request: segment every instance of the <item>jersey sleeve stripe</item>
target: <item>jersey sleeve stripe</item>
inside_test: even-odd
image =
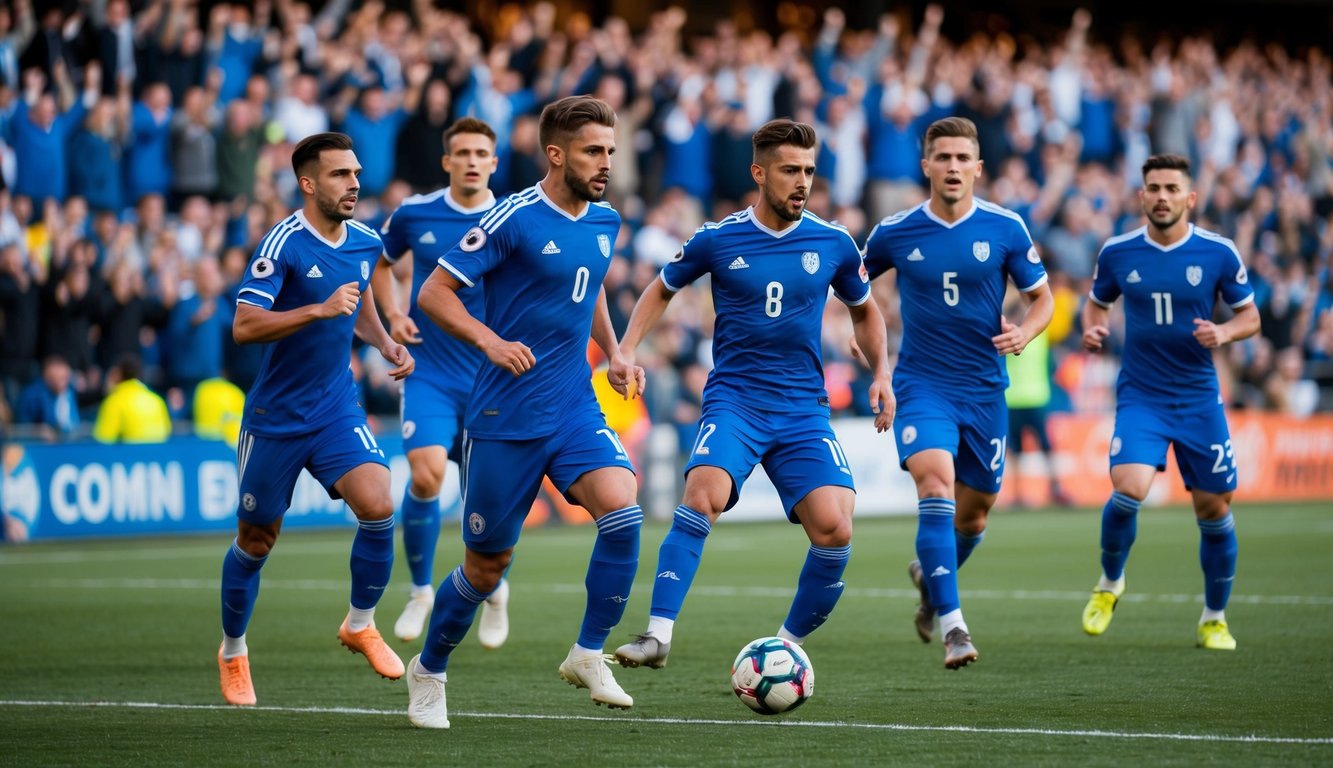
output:
[[[360,222],[350,219],[346,222],[359,230],[371,236],[376,240],[380,239],[379,234],[372,228]]]
[[[538,198],[534,195],[528,199],[515,203],[500,215],[493,217],[484,217],[480,225],[488,234],[492,234],[511,216],[517,211],[522,208],[537,202]]]
[[[1250,294],[1237,302],[1228,305],[1233,309],[1237,309],[1255,301],[1255,293]]]
[[[1107,309],[1111,308],[1111,303],[1103,300],[1096,296],[1094,292],[1090,291],[1088,295],[1088,299],[1100,307]]]
[[[871,298],[872,292],[867,286],[866,292],[858,299],[854,300],[849,300],[842,296],[835,290],[833,292],[835,296],[847,306],[851,307],[860,306],[866,303]]]
[[[288,234],[301,226],[299,219],[294,214],[272,228],[262,241],[259,248],[260,256],[266,258],[274,258],[270,253],[275,242],[284,238]]]
[[[489,233],[493,232],[498,223],[509,216],[515,208],[525,205],[537,199],[537,193],[535,188],[531,188],[522,192],[511,195],[494,207],[479,220],[478,224]]]
[[[274,237],[261,247],[261,257],[267,258],[271,260],[275,260],[279,258],[282,248],[287,240],[293,233],[303,228],[299,220],[294,220],[291,226],[285,228]]]
[[[239,294],[248,293],[252,293],[267,299],[271,302],[275,302],[275,297],[265,292],[252,287],[243,287],[238,293],[238,301],[239,299]]]
[[[1025,221],[1018,213],[1004,207],[988,201],[978,199],[977,204],[979,208],[1012,220],[1016,221],[1021,227],[1028,240],[1032,241],[1031,234]]]
[[[1048,274],[1043,273],[1036,281],[1029,286],[1020,288],[1020,292],[1025,294],[1038,288],[1045,284],[1048,280]]]
[[[236,304],[244,304],[259,307],[257,308],[265,309],[265,307],[257,302],[246,300],[245,298],[238,296]]]
[[[475,283],[442,257],[438,261],[438,266],[446,270],[464,284],[468,287],[473,287]]]
[[[678,287],[671,284],[666,277],[665,269],[658,273],[663,285],[672,293],[678,293],[683,287]]]

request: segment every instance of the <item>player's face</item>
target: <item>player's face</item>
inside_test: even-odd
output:
[[[343,221],[352,219],[359,194],[359,178],[362,168],[352,150],[326,150],[320,153],[317,169],[313,177],[303,177],[301,181],[306,194],[312,194],[318,210],[332,221]]]
[[[1140,193],[1141,206],[1152,225],[1160,230],[1166,230],[1175,226],[1187,212],[1193,208],[1198,194],[1192,190],[1189,178],[1182,171],[1175,169],[1153,169],[1145,175],[1144,186]]]
[[[450,177],[450,184],[458,189],[465,197],[483,192],[488,187],[490,178],[496,169],[498,161],[495,151],[495,143],[485,135],[477,133],[459,133],[451,138],[442,161],[444,169]]]
[[[576,197],[589,202],[598,202],[604,197],[609,180],[612,154],[616,151],[613,127],[588,122],[573,137],[564,152],[564,178],[566,184]]]
[[[981,172],[982,166],[977,145],[972,139],[963,137],[939,137],[933,143],[928,156],[922,160],[923,171],[928,179],[932,196],[950,205],[971,198],[974,185]]]
[[[793,222],[801,219],[813,181],[815,168],[815,150],[791,145],[781,145],[775,149],[769,162],[764,165],[752,164],[752,174],[760,188],[763,204],[782,220]]]

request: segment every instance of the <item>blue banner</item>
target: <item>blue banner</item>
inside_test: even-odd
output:
[[[235,451],[224,443],[182,436],[166,443],[133,445],[88,443],[10,443],[3,449],[3,474],[0,482],[5,540],[9,542],[102,536],[235,531],[238,494]],[[343,501],[330,499],[324,488],[307,473],[301,473],[283,527],[351,526],[356,520]],[[400,440],[395,434],[378,440],[392,469],[395,506],[402,493],[409,471]],[[451,465],[441,503],[447,505],[456,499],[456,467]]]

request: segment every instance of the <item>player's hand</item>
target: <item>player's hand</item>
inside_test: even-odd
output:
[[[353,281],[340,286],[322,305],[322,318],[330,319],[342,316],[349,316],[355,313],[360,299],[360,292],[357,282]]]
[[[1109,329],[1103,325],[1094,325],[1086,329],[1082,337],[1082,345],[1087,351],[1094,352],[1100,351],[1103,345],[1103,341],[1109,336]]]
[[[416,345],[422,343],[419,328],[413,319],[405,314],[400,317],[390,321],[390,336],[396,341],[402,344]]]
[[[495,343],[485,347],[483,351],[492,364],[508,371],[517,378],[535,366],[536,359],[530,348],[520,342],[499,340]]]
[[[1024,350],[1029,340],[1028,336],[1021,326],[1009,322],[1002,314],[1000,318],[1001,326],[1001,334],[992,337],[992,342],[1000,355],[1010,354],[1018,355]]]
[[[896,399],[892,389],[891,380],[887,377],[877,377],[872,383],[869,390],[869,398],[872,410],[876,415],[874,421],[877,433],[882,433],[890,430],[896,411]]]
[[[632,359],[618,355],[609,362],[607,373],[608,382],[616,392],[626,400],[631,400],[642,395],[646,385],[646,375],[644,369],[640,366],[636,365]]]
[[[1229,342],[1230,338],[1224,327],[1217,325],[1210,321],[1196,317],[1193,321],[1195,328],[1192,334],[1204,348],[1215,349]]]
[[[386,344],[380,351],[383,358],[395,367],[388,372],[391,378],[396,381],[400,381],[413,372],[415,368],[415,360],[402,343],[391,342]]]

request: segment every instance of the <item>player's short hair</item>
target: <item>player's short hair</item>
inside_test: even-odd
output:
[[[330,150],[353,150],[353,141],[347,134],[334,132],[324,132],[310,135],[300,141],[293,150],[292,157],[292,167],[298,177],[309,175],[308,171],[310,164],[317,164],[321,153]]]
[[[927,129],[923,144],[923,157],[929,158],[935,141],[940,138],[969,138],[979,151],[979,140],[977,128],[974,122],[968,118],[954,116],[936,120]]]
[[[774,152],[778,147],[789,145],[804,149],[813,149],[817,143],[817,133],[811,125],[784,118],[779,118],[767,122],[756,131],[752,139],[753,153],[752,162],[758,165],[764,165],[771,159]]]
[[[1151,156],[1145,161],[1142,167],[1142,174],[1145,179],[1149,172],[1155,170],[1178,170],[1187,178],[1191,178],[1190,163],[1188,159],[1182,155],[1171,153],[1164,153]]]
[[[484,121],[471,117],[464,117],[455,121],[443,134],[443,139],[445,154],[449,154],[449,148],[452,138],[460,134],[478,134],[487,137],[493,144],[497,142],[496,132]]]
[[[591,123],[614,128],[616,124],[616,114],[605,101],[589,95],[575,95],[562,98],[547,105],[542,110],[539,121],[539,140],[543,148],[552,145],[565,146],[584,125]]]

